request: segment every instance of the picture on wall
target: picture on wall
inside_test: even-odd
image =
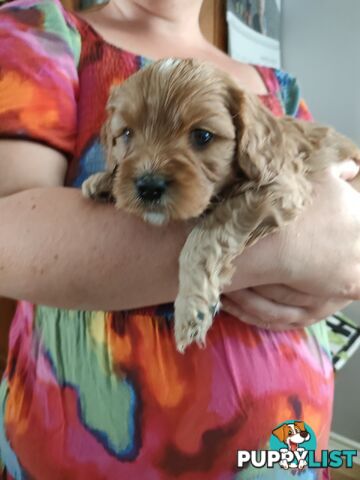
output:
[[[280,44],[281,0],[227,0],[227,10],[228,38],[229,40],[228,49],[230,56],[240,61],[252,64],[257,64],[269,67],[277,68],[281,68]]]

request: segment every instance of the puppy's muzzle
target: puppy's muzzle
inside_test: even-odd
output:
[[[147,174],[142,176],[135,180],[135,185],[137,192],[138,196],[143,202],[148,203],[156,203],[160,201],[167,189],[167,184],[166,180],[162,177],[157,175],[151,174]]]

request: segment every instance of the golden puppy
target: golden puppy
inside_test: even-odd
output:
[[[116,208],[122,208],[139,216],[150,223],[160,225],[174,219],[183,220],[199,217],[199,221],[187,239],[180,257],[179,293],[175,303],[175,333],[177,349],[182,352],[193,341],[203,344],[219,305],[219,298],[225,284],[231,281],[233,270],[233,260],[248,245],[294,219],[311,199],[311,175],[333,163],[352,158],[360,162],[360,152],[352,142],[332,129],[323,126],[286,117],[277,119],[260,102],[257,97],[243,91],[225,74],[209,64],[188,60],[169,59],[157,62],[133,75],[121,85],[113,88],[107,105],[108,117],[102,131],[102,140],[106,151],[108,171],[93,175],[83,183],[83,195],[100,200],[114,200]]]

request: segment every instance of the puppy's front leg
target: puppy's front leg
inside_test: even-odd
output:
[[[175,337],[177,349],[182,353],[194,340],[200,345],[204,345],[207,332],[212,324],[213,318],[220,306],[220,295],[225,285],[230,283],[234,270],[233,261],[244,249],[246,245],[253,243],[259,238],[273,231],[293,219],[302,207],[304,203],[298,201],[296,195],[294,202],[284,199],[281,189],[275,191],[273,186],[268,186],[259,191],[249,191],[228,200],[220,205],[199,224],[190,234],[184,246],[180,256],[179,271],[179,291],[175,304]]]
[[[196,226],[190,234],[182,250],[179,261],[179,292],[175,302],[175,338],[178,351],[183,353],[186,347],[195,341],[200,345],[204,344],[207,331],[211,327],[214,315],[219,307],[220,279],[220,272],[222,268],[222,246],[219,240],[219,230],[205,229],[201,226]]]
[[[181,252],[179,263],[179,291],[175,304],[175,336],[177,349],[181,352],[195,340],[199,345],[204,345],[206,334],[212,324],[213,318],[220,306],[220,294],[224,285],[230,282],[233,272],[233,259],[242,252],[252,233],[261,220],[261,216],[257,210],[254,202],[248,202],[247,194],[243,194],[220,205],[192,230]]]
[[[113,172],[101,172],[92,175],[86,180],[82,183],[82,192],[83,196],[93,199],[99,202],[113,202],[114,200],[112,193],[113,177]]]

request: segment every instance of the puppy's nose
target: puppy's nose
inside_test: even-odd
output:
[[[139,196],[143,201],[148,202],[154,202],[160,200],[162,196],[166,190],[167,184],[165,180],[161,177],[156,175],[152,175],[148,174],[143,176],[139,178],[135,181],[135,185]]]
[[[301,437],[306,438],[307,438],[308,434],[309,435],[307,431],[301,431],[300,434]]]

